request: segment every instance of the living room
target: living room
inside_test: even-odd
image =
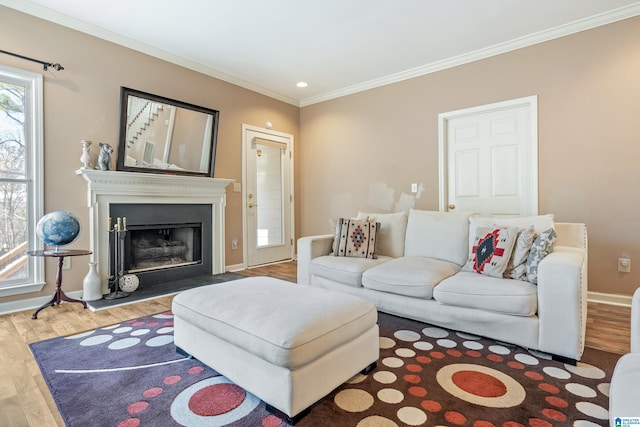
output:
[[[242,181],[241,131],[243,123],[261,127],[268,121],[279,131],[293,135],[296,142],[294,157],[295,236],[329,233],[328,219],[354,216],[358,211],[393,210],[399,205],[428,210],[439,210],[438,115],[455,110],[534,95],[538,97],[538,212],[555,214],[556,221],[586,223],[589,235],[589,300],[628,306],[640,278],[632,264],[631,273],[618,273],[618,258],[627,256],[634,261],[640,253],[637,238],[640,232],[635,213],[640,207],[640,200],[630,187],[640,176],[636,166],[638,119],[640,19],[636,10],[625,19],[442,70],[308,105],[296,105],[202,73],[4,6],[0,6],[0,38],[5,41],[4,49],[39,58],[49,58],[64,65],[64,71],[43,71],[41,66],[3,55],[0,64],[44,74],[44,183],[45,211],[70,210],[85,224],[89,224],[85,182],[77,175],[83,138],[117,145],[120,86],[130,87],[221,111],[214,177]],[[225,266],[243,265],[242,194],[226,189]],[[56,264],[46,261],[46,285],[40,292],[0,298],[0,307],[19,307],[36,298],[48,297],[54,290]],[[65,271],[65,291],[79,291],[87,269],[84,261],[74,259],[71,270]],[[88,248],[90,235],[84,231],[74,245]],[[421,191],[411,194],[410,184],[418,182]],[[385,195],[383,204],[377,196],[382,191]],[[232,249],[234,238],[240,247]]]

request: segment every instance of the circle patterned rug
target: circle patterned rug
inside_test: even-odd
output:
[[[357,375],[312,407],[310,413],[298,422],[299,426],[344,426],[367,427],[423,426],[523,427],[572,426],[582,427],[607,425],[609,380],[618,355],[587,349],[582,360],[575,366],[551,360],[545,354],[530,352],[518,347],[381,313],[379,317],[380,333],[380,357],[376,369],[366,375]],[[246,426],[275,427],[287,425],[283,419],[267,411],[264,402],[198,361],[178,354],[173,343],[173,315],[167,312],[68,337],[61,337],[32,344],[31,348],[67,426]]]

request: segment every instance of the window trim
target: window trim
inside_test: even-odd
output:
[[[29,214],[28,233],[28,246],[29,250],[43,249],[44,245],[37,237],[35,230],[37,222],[43,215],[44,197],[44,184],[43,173],[44,169],[43,118],[43,75],[0,65],[0,74],[4,79],[13,80],[25,86],[26,109],[25,114],[25,139],[30,142],[27,147],[26,158],[26,176],[29,193],[27,205]],[[33,257],[29,259],[30,277],[26,282],[20,283],[10,282],[5,285],[0,285],[0,298],[10,296],[41,291],[45,284],[44,277],[44,259],[40,257]]]

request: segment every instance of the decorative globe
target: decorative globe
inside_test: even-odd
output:
[[[121,290],[125,292],[133,292],[138,288],[139,284],[139,278],[134,274],[126,274],[119,278],[119,285]]]
[[[56,247],[67,245],[76,240],[80,233],[80,223],[78,219],[69,212],[61,211],[56,211],[47,214],[40,219],[36,226],[36,235],[47,245]]]

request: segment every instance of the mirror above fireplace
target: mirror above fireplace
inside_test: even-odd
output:
[[[122,86],[121,94],[120,133],[116,169],[122,171],[126,171],[213,177],[214,171],[219,111],[128,88]]]

